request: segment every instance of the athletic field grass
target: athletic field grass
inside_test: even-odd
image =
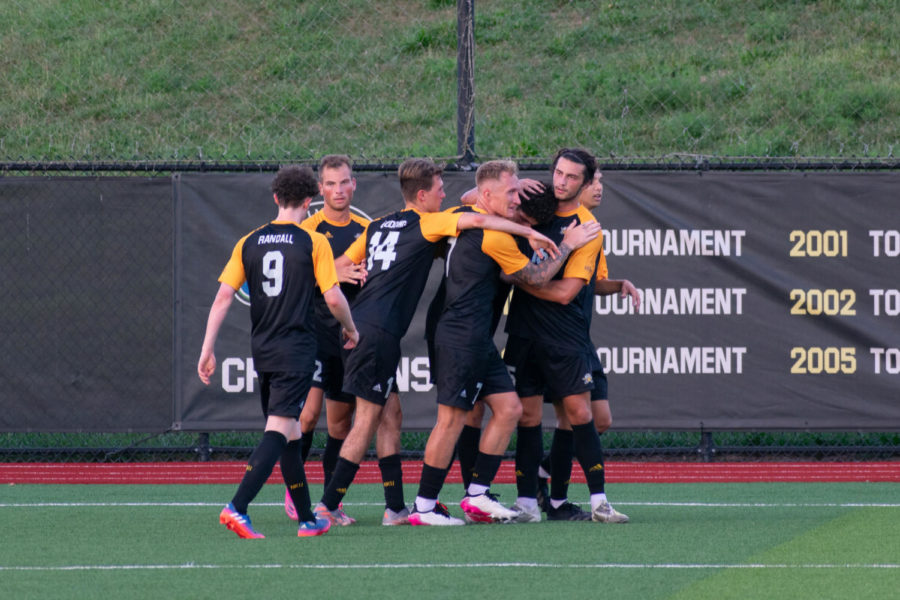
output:
[[[613,504],[633,519],[628,525],[546,522],[524,525],[484,525],[449,528],[381,527],[382,493],[378,484],[353,485],[343,507],[359,522],[317,538],[296,538],[296,526],[283,515],[281,485],[267,485],[249,510],[255,527],[268,536],[263,540],[241,540],[218,524],[217,513],[234,492],[235,485],[4,485],[0,498],[0,577],[3,597],[18,600],[37,598],[387,598],[600,598],[619,599],[836,598],[853,600],[896,597],[900,582],[900,486],[896,483],[735,483],[727,484],[614,484],[607,489]],[[459,517],[460,483],[447,483],[442,498]],[[502,484],[493,489],[506,504],[514,501],[514,485]],[[575,484],[572,500],[587,503],[585,486]],[[312,497],[317,499],[322,485],[312,484]],[[407,484],[406,497],[411,500],[416,486]]]
[[[348,0],[309,2],[218,0],[128,2],[13,0],[0,3],[0,65],[0,157],[12,160],[309,160],[330,152],[350,153],[358,161],[412,156],[456,156],[457,1],[451,0]],[[896,156],[900,121],[897,3],[891,0],[798,2],[653,0],[641,2],[570,0],[478,0],[475,4],[475,138],[479,157],[548,157],[561,145],[585,145],[603,157],[662,156],[677,153],[735,156]]]

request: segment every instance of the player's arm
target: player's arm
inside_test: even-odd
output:
[[[628,279],[618,280],[605,279],[597,279],[595,283],[595,294],[603,296],[619,293],[622,298],[629,297],[634,308],[638,309],[640,305],[640,297],[638,292],[634,285]]]
[[[579,293],[586,283],[583,279],[575,277],[565,277],[559,280],[552,280],[543,285],[539,286],[527,284],[517,284],[523,289],[535,297],[565,305],[570,303]]]
[[[233,300],[235,289],[228,284],[221,283],[209,313],[206,330],[198,363],[198,376],[204,384],[209,385],[210,378],[216,369],[216,360],[214,352],[215,343],[222,324]]]
[[[457,225],[458,230],[478,228],[495,230],[526,238],[531,246],[535,251],[544,250],[552,257],[559,256],[559,249],[553,241],[529,227],[515,223],[507,219],[495,216],[473,212],[461,214]]]
[[[518,284],[526,284],[534,286],[541,286],[548,282],[558,271],[572,252],[598,237],[601,227],[595,220],[575,226],[574,222],[567,228],[562,241],[559,246],[560,254],[556,257],[551,257],[536,263],[530,262],[522,269],[510,275],[512,282]]]
[[[347,350],[355,347],[359,340],[359,334],[352,317],[350,309],[346,299],[339,286],[336,285],[323,292],[324,299],[331,313],[340,323],[342,327],[342,334],[346,342],[344,346]]]

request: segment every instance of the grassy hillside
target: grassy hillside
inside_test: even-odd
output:
[[[144,0],[10,0],[0,4],[0,159],[257,160],[308,160],[327,152],[346,152],[369,162],[421,154],[443,158],[456,154],[456,2],[452,0],[267,0]],[[730,156],[893,156],[900,138],[900,25],[894,0],[805,2],[684,0],[606,1],[476,1],[476,149],[479,157],[545,157],[561,144],[583,144],[603,156],[657,157],[678,153]]]

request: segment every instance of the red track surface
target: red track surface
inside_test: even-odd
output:
[[[709,463],[607,462],[607,479],[608,483],[718,483],[741,482],[900,482],[900,462],[863,462],[857,463],[817,462]],[[118,463],[112,464],[78,463],[0,463],[0,484],[237,484],[243,475],[245,462],[191,462],[187,463]],[[363,462],[355,480],[356,483],[377,483],[382,480],[376,461]],[[421,461],[404,461],[404,483],[417,483],[422,469]],[[495,483],[514,483],[514,467],[511,461],[504,461],[496,478]],[[321,462],[314,461],[306,465],[310,483],[322,483]],[[461,482],[458,465],[454,465],[447,479],[448,484]],[[584,482],[583,472],[575,466],[572,478],[573,482]],[[280,472],[277,468],[268,482],[280,484]]]

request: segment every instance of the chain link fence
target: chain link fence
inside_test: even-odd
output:
[[[559,146],[581,145],[596,152],[604,169],[898,169],[895,151],[900,134],[900,81],[897,77],[900,24],[892,2],[850,3],[828,2],[783,3],[527,1],[463,0],[290,2],[157,0],[143,3],[29,2],[14,0],[0,4],[0,171],[7,176],[168,174],[174,171],[269,171],[286,162],[314,163],[323,153],[351,153],[358,169],[386,169],[410,155],[428,156],[468,169],[468,161],[513,156],[526,168],[542,165]],[[10,297],[27,308],[0,316],[10,358],[48,364],[48,376],[38,381],[11,381],[9,385],[41,390],[47,405],[33,407],[50,415],[71,386],[89,386],[124,399],[122,414],[91,416],[110,421],[109,433],[0,433],[0,461],[243,460],[256,443],[257,434],[142,431],[140,411],[164,412],[172,394],[171,381],[147,376],[146,363],[129,359],[132,343],[159,362],[149,371],[164,371],[171,356],[171,210],[137,198],[123,202],[106,176],[86,198],[3,197],[4,239],[23,223],[21,216],[66,210],[83,240],[76,245],[54,246],[59,233],[41,227],[39,215],[28,221],[30,246],[0,245],[3,269],[22,271],[53,266],[47,279],[34,278]],[[613,432],[602,436],[609,456],[631,459],[880,459],[900,457],[900,435],[890,432]],[[115,270],[141,271],[133,303],[111,308],[106,300]],[[97,246],[91,233],[107,226],[108,211],[134,212],[133,229],[121,231],[117,245]],[[466,31],[472,32],[471,106],[463,107],[458,62]],[[18,343],[41,321],[55,337],[40,354]],[[130,237],[157,234],[159,252],[136,256]],[[124,368],[132,375],[129,389],[111,389],[102,370]],[[404,433],[404,447],[412,456],[422,452],[425,433]],[[464,9],[473,17],[468,30],[459,18]],[[314,449],[324,446],[323,433],[316,433]]]

